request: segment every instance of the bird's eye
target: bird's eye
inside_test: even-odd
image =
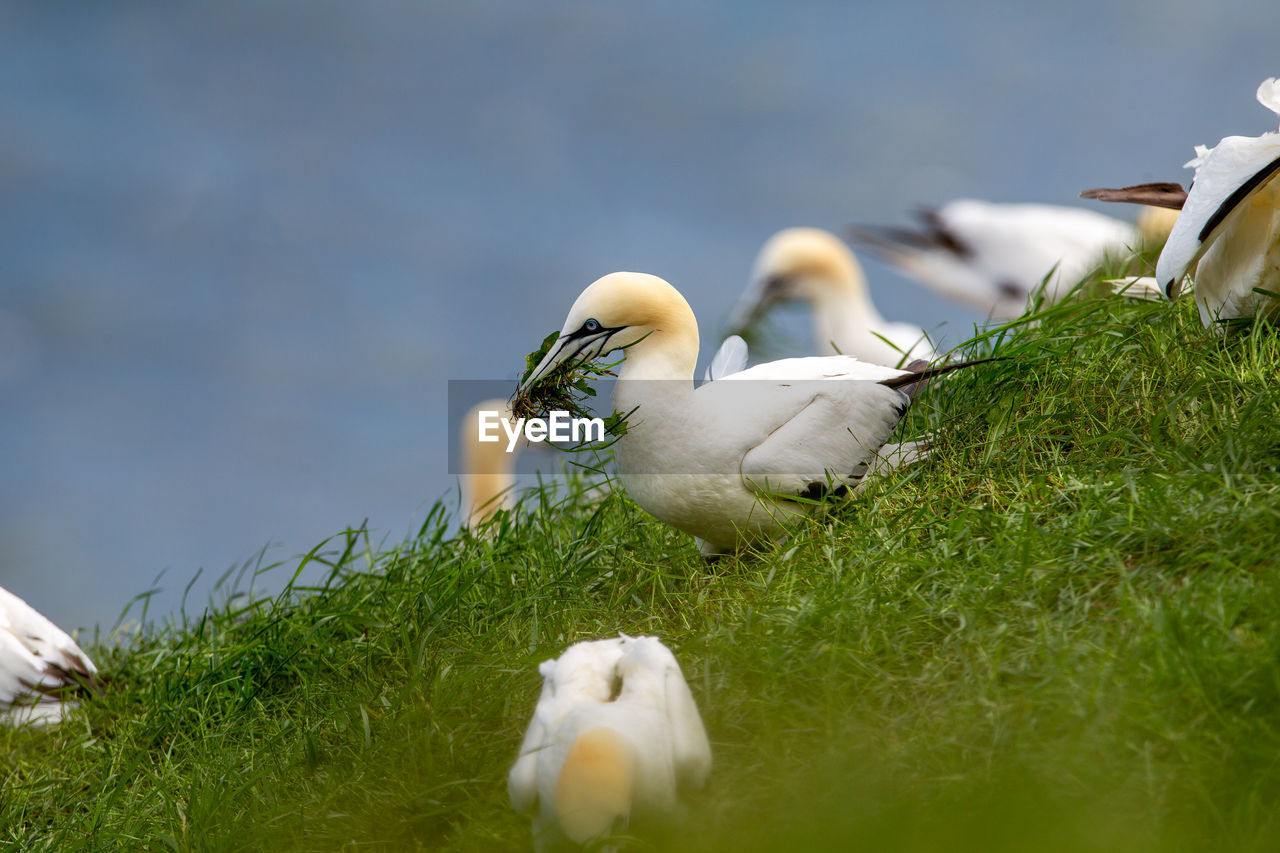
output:
[[[593,333],[598,331],[602,328],[600,324],[596,319],[592,318],[586,321],[583,325],[583,330],[589,333]]]

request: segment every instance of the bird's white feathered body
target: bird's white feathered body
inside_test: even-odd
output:
[[[859,361],[847,355],[788,359],[758,365],[696,388],[673,380],[628,382],[623,374],[614,389],[614,407],[620,411],[635,411],[615,452],[620,480],[634,500],[657,518],[700,539],[706,554],[724,553],[783,534],[790,519],[811,511],[812,504],[791,499],[800,496],[816,499],[827,487],[857,486],[904,414],[908,401],[903,393],[877,383],[907,372]]]
[[[851,489],[861,481],[907,408],[909,397],[887,384],[916,374],[840,356],[790,359],[759,365],[694,388],[692,380],[698,348],[697,323],[686,301],[670,284],[652,275],[616,272],[591,284],[575,302],[556,344],[526,382],[526,388],[563,361],[594,357],[624,346],[625,352],[612,402],[616,411],[630,412],[626,433],[614,447],[619,478],[635,502],[655,517],[698,538],[706,555],[728,552],[784,532],[787,519],[812,510],[812,500],[830,489]]]
[[[748,288],[741,298],[729,325],[735,330],[746,330],[774,304],[801,299],[811,305],[815,342],[820,353],[849,355],[872,364],[895,366],[916,359],[931,360],[936,355],[923,329],[910,323],[885,321],[871,300],[864,272],[850,248],[834,234],[815,228],[788,228],[772,236],[764,245],[756,259]]]
[[[1085,209],[1058,205],[998,203],[972,199],[958,199],[923,213],[923,228],[919,231],[891,228],[857,230],[855,237],[913,279],[950,298],[995,317],[1013,318],[1025,313],[1028,300],[1045,281],[1044,296],[1049,303],[1057,300],[1100,264],[1107,253],[1131,253],[1141,239],[1135,225]]]
[[[581,845],[627,828],[631,821],[669,818],[678,812],[680,793],[704,786],[711,767],[710,746],[694,701],[673,654],[654,637],[621,638],[572,645],[559,659],[542,663],[543,689],[519,755],[508,776],[508,792],[514,808],[533,815],[534,840],[537,850],[555,849],[570,844]]]
[[[12,724],[48,724],[60,722],[68,710],[77,706],[75,702],[65,701],[61,693],[92,682],[97,668],[71,637],[20,598],[0,587],[0,721]]]
[[[1186,272],[1195,264],[1195,298],[1203,324],[1213,326],[1220,321],[1280,311],[1280,298],[1257,293],[1255,287],[1280,293],[1280,133],[1272,131],[1257,137],[1228,136],[1213,148],[1197,147],[1197,157],[1186,165],[1197,170],[1179,217],[1157,263],[1156,278],[1169,297],[1176,299]],[[1258,88],[1258,100],[1271,111],[1280,113],[1280,81],[1272,77]]]

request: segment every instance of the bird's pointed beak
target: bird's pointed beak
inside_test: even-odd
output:
[[[553,344],[549,351],[519,387],[516,394],[524,394],[564,361],[589,361],[601,355],[606,342],[617,329],[602,329],[594,334],[571,333],[567,335],[562,333]]]
[[[781,289],[778,282],[773,278],[758,278],[753,280],[732,311],[726,329],[726,334],[742,334],[749,331],[761,318],[769,306],[778,299]]]

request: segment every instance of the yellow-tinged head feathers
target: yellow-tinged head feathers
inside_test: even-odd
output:
[[[650,274],[630,272],[615,272],[597,279],[582,292],[570,310],[561,334],[573,333],[586,320],[593,318],[606,328],[625,327],[651,327],[659,331],[688,330],[690,326],[696,337],[696,320],[686,300],[674,287],[661,278]]]
[[[788,297],[814,298],[813,288],[853,289],[865,293],[866,285],[864,273],[852,251],[842,240],[829,232],[818,228],[795,227],[779,231],[764,244],[758,256],[753,277],[756,281],[783,280],[789,282]]]
[[[729,320],[728,329],[732,332],[743,332],[753,327],[773,304],[795,300],[807,300],[814,308],[815,325],[821,325],[820,340],[825,343],[831,340],[829,322],[834,315],[851,316],[859,326],[878,318],[869,296],[864,273],[852,251],[843,241],[830,232],[818,228],[794,227],[777,232],[762,247],[756,258],[748,287]]]
[[[546,355],[520,388],[523,393],[562,362],[594,359],[619,349],[629,347],[619,378],[692,379],[697,359],[699,339],[696,319],[686,300],[674,287],[659,277],[643,273],[615,272],[596,280],[583,291],[572,306],[558,338]]]

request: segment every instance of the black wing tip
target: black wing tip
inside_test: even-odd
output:
[[[855,226],[847,226],[846,233],[850,242],[868,247],[874,250],[893,252],[899,252],[904,249],[926,249],[932,247],[927,235],[907,228],[892,226]]]
[[[102,695],[102,683],[84,656],[64,653],[62,663],[47,661],[43,675],[55,683],[45,687],[32,688],[47,695],[59,697],[67,695],[86,696],[91,695],[98,696]]]
[[[847,226],[846,236],[852,243],[889,254],[900,253],[904,251],[944,250],[960,257],[968,257],[973,253],[961,240],[948,229],[938,210],[933,208],[920,207],[913,214],[921,221],[923,229],[915,229],[898,226]]]
[[[1231,212],[1256,190],[1271,179],[1280,169],[1280,156],[1258,171],[1233,191],[1206,222],[1199,235],[1199,240],[1202,244]]]

